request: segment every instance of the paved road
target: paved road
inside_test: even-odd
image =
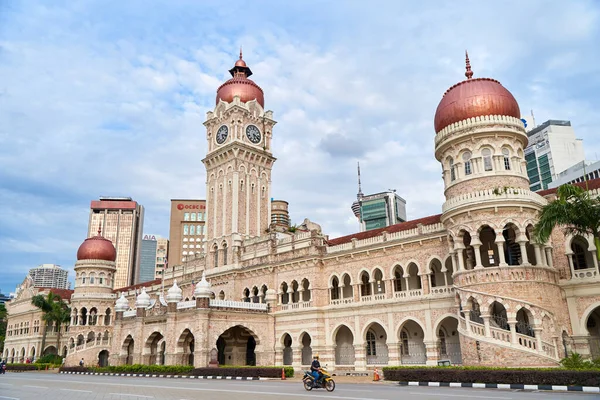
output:
[[[384,382],[377,384],[346,384],[340,383],[333,393],[328,393],[321,389],[306,393],[299,381],[236,381],[154,378],[120,377],[26,373],[8,373],[0,377],[0,400],[123,400],[163,399],[168,400],[192,400],[196,399],[209,400],[252,400],[256,399],[267,400],[281,399],[290,400],[324,399],[347,400],[381,400],[414,399],[425,400],[456,399],[539,400],[572,399],[577,400],[600,399],[599,395],[576,393],[544,392],[534,392],[488,389],[409,387],[401,387],[395,384]]]

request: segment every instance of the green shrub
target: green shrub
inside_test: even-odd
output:
[[[573,370],[578,370],[583,369],[585,370],[590,369],[600,369],[600,359],[591,360],[587,360],[582,357],[579,353],[572,353],[571,356],[564,358],[560,361],[561,365],[566,369]]]
[[[486,383],[522,384],[543,385],[600,386],[600,374],[594,370],[569,370],[562,368],[513,368],[457,367],[415,367],[411,368],[395,367],[384,367],[383,371],[385,380],[405,382],[418,381],[441,382]]]
[[[62,357],[58,355],[55,355],[51,354],[49,355],[43,356],[39,358],[35,361],[36,365],[38,363],[44,363],[61,365],[62,363]]]
[[[236,377],[254,377],[277,378],[281,378],[281,371],[283,368],[286,378],[290,378],[294,376],[294,372],[293,367],[263,366],[265,367],[255,366],[231,366],[227,365],[216,368],[207,367],[203,368],[197,368],[192,371],[190,375],[197,376],[221,376],[225,377],[229,376]]]

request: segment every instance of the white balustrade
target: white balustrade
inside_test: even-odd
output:
[[[354,299],[351,297],[347,297],[349,298],[344,298],[340,299],[330,300],[330,304],[333,305],[340,305],[352,303],[354,302]]]
[[[574,270],[573,277],[573,279],[590,279],[597,278],[600,276],[597,269],[595,267],[591,268],[577,270]]]
[[[466,205],[474,203],[480,203],[489,201],[506,200],[521,200],[534,202],[541,206],[547,205],[547,200],[538,194],[527,189],[507,187],[509,188],[496,188],[464,193],[448,200],[443,204],[442,209],[443,212],[447,212],[453,209]]]
[[[239,302],[241,301],[223,300],[211,299],[209,303],[210,307],[231,308],[238,309],[254,310],[267,311],[268,305],[265,303]]]
[[[196,301],[194,300],[190,300],[188,301],[182,301],[177,303],[177,309],[184,309],[195,308],[196,306]]]

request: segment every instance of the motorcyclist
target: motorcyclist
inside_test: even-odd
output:
[[[316,387],[319,383],[320,379],[322,375],[320,371],[321,367],[319,360],[319,355],[315,354],[313,358],[313,360],[311,364],[311,373],[314,379],[315,385]]]
[[[0,374],[4,374],[5,372],[6,365],[5,360],[1,360],[0,363]]]

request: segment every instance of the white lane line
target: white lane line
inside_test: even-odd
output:
[[[286,397],[307,397],[314,398],[315,394],[291,394],[288,392],[269,392],[245,390],[217,389],[201,388],[194,387],[176,386],[148,385],[117,384],[104,381],[97,381],[65,380],[60,379],[61,384],[75,383],[76,384],[93,384],[101,386],[120,386],[135,387],[152,388],[194,391],[204,391],[213,392],[232,393],[249,394],[276,395]],[[378,398],[351,397],[327,395],[327,398],[346,400],[385,400]],[[57,380],[43,379],[36,379],[36,381],[44,381],[57,382]],[[207,385],[207,383],[201,382],[193,382],[197,385]],[[27,378],[11,378],[24,380]]]
[[[23,387],[38,388],[44,389],[48,389],[49,388],[44,386],[28,385],[23,385]]]
[[[21,400],[18,398],[10,397],[0,396],[0,399],[16,400]]]
[[[123,396],[141,397],[146,398],[155,398],[152,396],[138,395],[134,394],[116,393],[109,393],[110,395]]]
[[[13,384],[5,383],[0,383],[0,385],[5,386],[13,386]]]
[[[455,394],[450,394],[438,392],[432,392],[426,391],[428,392],[409,392],[409,394],[418,395],[434,395],[446,397],[453,397],[470,398],[493,399],[511,400],[512,398],[511,397],[495,396],[468,395],[460,394],[461,395]]]
[[[86,390],[70,389],[61,389],[59,390],[66,391],[81,392],[88,393],[92,393],[92,391]]]

